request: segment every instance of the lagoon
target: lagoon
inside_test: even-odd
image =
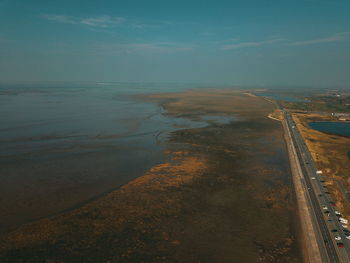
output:
[[[350,136],[350,123],[348,122],[309,122],[309,126],[313,129],[323,132],[328,133],[345,136]]]

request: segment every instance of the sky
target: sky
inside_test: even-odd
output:
[[[234,85],[329,86],[339,86],[350,87],[350,0],[216,0],[179,0],[175,1],[159,0],[101,0],[97,1],[85,0],[56,1],[24,0],[0,0],[0,82],[23,81],[85,81],[108,82],[169,82],[192,83],[213,83]]]

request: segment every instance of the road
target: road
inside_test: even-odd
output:
[[[304,186],[307,193],[308,201],[311,211],[311,215],[314,226],[315,235],[316,237],[322,260],[321,262],[342,262],[340,263],[350,262],[350,240],[346,239],[345,232],[348,231],[338,220],[339,215],[335,215],[336,208],[324,182],[322,175],[317,174],[317,168],[308,149],[291,116],[287,111],[283,110],[285,119],[291,139],[293,142],[302,173]],[[334,237],[339,236],[341,240],[336,241]],[[338,243],[342,243],[345,247],[338,247]]]

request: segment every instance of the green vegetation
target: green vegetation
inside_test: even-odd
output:
[[[326,112],[335,112],[350,113],[350,98],[348,97],[321,96],[317,96],[313,97],[309,97],[307,102],[292,102],[282,101],[280,102],[283,107],[295,110],[307,111]]]

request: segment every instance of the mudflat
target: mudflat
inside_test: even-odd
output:
[[[261,98],[249,96],[240,91],[208,89],[140,96],[136,99],[157,103],[162,106],[166,116],[207,122],[208,126],[197,128],[181,128],[165,136],[167,161],[154,166],[138,178],[100,198],[77,209],[55,216],[24,225],[0,237],[0,262],[241,262],[301,262],[294,229],[293,216],[294,207],[288,161],[280,122],[266,118],[274,109],[272,104]]]

